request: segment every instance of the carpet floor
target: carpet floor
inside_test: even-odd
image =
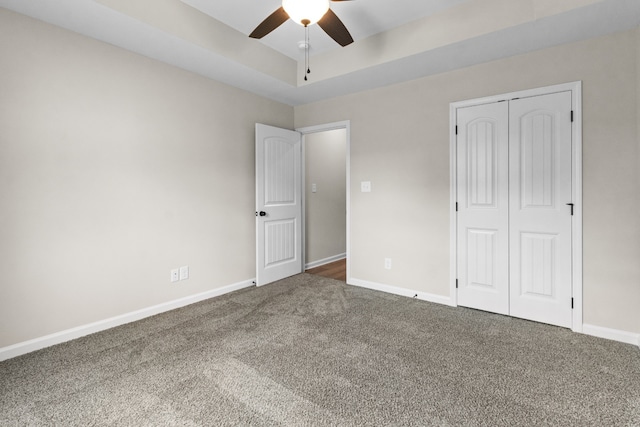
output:
[[[640,426],[640,348],[574,333],[566,329],[463,308],[453,308],[350,286],[334,280],[305,273],[264,287],[246,289],[5,361],[0,363],[0,426],[88,426],[92,425],[155,426],[365,426],[543,426]]]

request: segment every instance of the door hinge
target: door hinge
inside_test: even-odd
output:
[[[458,202],[456,202],[455,205],[455,211],[458,212]]]
[[[574,122],[574,112],[572,109],[571,112],[570,116],[571,122]]]
[[[571,309],[574,309],[574,298],[571,298]]]
[[[458,127],[456,124],[455,129],[455,134],[458,135]]]
[[[455,280],[456,288],[457,290],[458,288],[458,279]]]

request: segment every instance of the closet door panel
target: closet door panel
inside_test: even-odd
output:
[[[457,114],[458,131],[457,144],[457,197],[458,201],[457,238],[458,304],[469,307],[508,315],[509,308],[508,269],[509,256],[508,250],[508,105],[504,102],[458,109]]]
[[[567,204],[571,202],[571,107],[571,92],[564,92],[510,101],[509,165],[510,201],[509,221],[510,249],[510,315],[566,327],[571,327],[571,207]]]

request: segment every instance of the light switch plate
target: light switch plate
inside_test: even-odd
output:
[[[189,278],[189,267],[187,266],[182,266],[184,267],[180,267],[179,272],[180,280],[184,280]]]
[[[314,182],[311,186],[311,189],[312,193],[316,193],[317,191],[317,186]]]

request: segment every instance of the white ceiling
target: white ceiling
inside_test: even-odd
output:
[[[0,0],[0,6],[236,87],[291,105],[298,105],[431,75],[552,46],[638,27],[640,23],[640,0],[357,0],[330,4],[354,36],[355,42],[344,48],[338,46],[316,27],[311,35],[311,44],[314,52],[310,82],[301,82],[298,43],[302,38],[301,27],[289,21],[259,42],[246,36],[279,5],[279,0]]]
[[[361,40],[369,36],[398,27],[409,22],[425,17],[442,10],[456,6],[470,0],[352,0],[354,1],[331,2],[330,7],[343,22],[355,40]],[[281,6],[281,0],[232,0],[228,1],[212,0],[180,0],[185,3],[247,35],[263,20]],[[296,60],[302,59],[304,52],[298,46],[298,42],[304,41],[304,28],[290,20],[259,41]],[[310,56],[332,49],[341,48],[338,44],[325,34],[317,25],[310,26]]]

